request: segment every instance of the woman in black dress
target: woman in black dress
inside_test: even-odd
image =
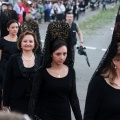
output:
[[[22,33],[19,38],[17,42],[18,49],[22,50],[21,51],[21,53],[16,54],[10,57],[6,69],[5,77],[5,81],[3,91],[3,110],[5,111],[10,108],[12,110],[10,111],[15,111],[26,114],[28,113],[28,106],[30,95],[31,93],[33,80],[37,71],[37,70],[40,65],[40,57],[33,53],[36,51],[38,47],[38,42],[34,33],[27,31],[23,33]]]
[[[35,119],[35,116],[43,120],[71,120],[71,111],[70,106],[72,107],[76,120],[82,120],[81,112],[80,109],[79,102],[76,91],[76,85],[75,72],[73,68],[71,66],[71,68],[64,64],[65,60],[66,62],[67,54],[67,43],[66,45],[65,41],[61,40],[57,39],[59,40],[52,41],[50,48],[51,60],[48,67],[41,67],[38,71],[35,80],[33,84],[33,88],[30,101],[29,111],[29,115],[33,118]]]
[[[108,48],[101,61],[98,67],[93,75],[89,84],[88,89],[86,100],[84,116],[84,120],[120,120],[120,22],[117,22],[115,26],[111,43]]]
[[[7,24],[7,29],[9,33],[8,35],[0,39],[0,87],[1,91],[2,91],[4,79],[5,71],[7,62],[8,62],[10,56],[18,52],[17,45],[16,41],[17,43],[18,24],[16,20],[10,20]],[[0,97],[1,95],[0,100],[0,104],[1,102],[2,92],[0,92]]]

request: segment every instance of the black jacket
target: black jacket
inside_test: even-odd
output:
[[[29,77],[26,69],[23,64],[23,62],[21,56],[21,52],[20,54],[16,54],[11,56],[8,62],[6,70],[5,79],[3,93],[3,106],[9,106],[10,104],[10,99],[17,99],[21,98],[24,94],[26,90],[29,80],[31,81],[29,82],[32,82],[36,74],[37,70],[40,65],[40,57],[36,55],[35,56],[35,63],[33,71]]]

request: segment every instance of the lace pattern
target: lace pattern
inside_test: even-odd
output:
[[[99,64],[92,77],[90,81],[96,76],[100,74],[101,74],[102,70],[106,67],[109,66],[112,60],[116,54],[117,50],[117,43],[120,42],[120,22],[117,22],[115,25],[115,27],[113,33],[112,40],[110,44],[103,57]]]
[[[52,41],[56,40],[57,39],[61,39],[66,41],[67,45],[68,53],[67,58],[65,62],[66,65],[70,67],[72,67],[74,62],[74,52],[73,45],[74,45],[72,40],[70,28],[68,24],[69,23],[67,23],[64,21],[55,21],[57,22],[53,22],[48,25],[48,28],[46,34],[45,42],[42,54],[43,58],[43,64],[42,62],[43,67],[47,67],[50,66],[51,62],[50,48],[52,43]]]

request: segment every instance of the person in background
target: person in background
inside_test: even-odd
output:
[[[0,39],[0,104],[1,106],[2,96],[2,92],[4,80],[6,68],[7,63],[11,55],[15,54],[19,52],[17,48],[17,39],[18,27],[18,23],[17,21],[13,19],[14,20],[10,20],[7,24],[8,35],[3,37],[3,38]]]
[[[41,15],[41,20],[40,18],[39,23],[42,23],[43,21],[44,11],[44,7],[42,1],[43,0],[40,0],[38,3],[38,5],[39,11]]]
[[[73,20],[73,18],[74,20],[73,15],[71,11],[67,13],[66,14],[66,22],[70,25],[72,37],[74,48],[74,60],[75,58],[75,51],[77,42],[77,38],[76,33],[78,34],[80,45],[81,46],[83,47],[83,36],[81,31],[78,25],[79,24],[76,24]]]
[[[47,1],[45,1],[44,8],[44,15],[45,13],[44,18],[44,22],[49,23],[50,21],[50,10],[49,5]]]
[[[13,6],[10,2],[7,6],[7,9],[12,10],[13,10]]]
[[[23,23],[23,15],[24,9],[22,5],[22,1],[21,0],[17,0],[17,1],[13,8],[17,13],[18,15],[18,19],[19,25],[22,21]]]
[[[120,80],[120,22],[117,22],[115,25],[114,31],[113,33],[112,40],[102,59],[99,64],[92,77],[89,83],[87,93],[85,105],[84,118],[83,120],[120,120]]]
[[[30,5],[32,2],[28,0],[29,1],[23,1],[22,6],[24,8],[23,17],[23,21],[25,21],[26,14],[27,14],[30,9]]]
[[[70,68],[66,65],[63,63],[66,61],[67,57],[67,45],[65,41],[63,40],[58,39],[53,41],[52,42],[49,49],[51,56],[51,62],[47,64],[51,65],[49,67],[47,66],[38,70],[35,80],[33,84],[33,89],[31,95],[29,110],[29,115],[35,120],[35,117],[44,120],[71,120],[71,110],[70,106],[71,106],[75,116],[76,120],[82,120],[81,110],[80,109],[79,102],[76,91],[76,81],[75,72],[73,68]]]
[[[79,9],[78,4],[76,1],[73,1],[72,6],[73,16],[74,20],[78,20],[78,13]]]
[[[21,53],[16,54],[10,57],[10,58],[7,65],[5,75],[5,79],[3,91],[3,110],[6,111],[10,108],[11,111],[14,111],[26,114],[28,113],[28,106],[31,93],[33,81],[36,74],[37,70],[40,65],[40,56],[34,54],[34,51],[36,51],[38,47],[38,42],[34,33],[27,31],[20,35],[18,40],[17,42],[17,46],[20,51],[21,49]]]
[[[56,7],[56,14],[57,12],[56,19],[57,21],[61,21],[62,20],[66,18],[64,18],[65,16],[65,6],[64,6],[62,1],[58,0]]]

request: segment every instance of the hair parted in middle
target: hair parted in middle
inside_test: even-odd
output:
[[[39,45],[38,41],[37,40],[36,36],[33,32],[27,31],[25,32],[24,32],[21,34],[20,35],[17,42],[17,48],[20,50],[22,50],[21,45],[21,43],[23,39],[26,35],[30,35],[33,36],[35,44],[34,50],[32,51],[36,51],[38,49]]]

